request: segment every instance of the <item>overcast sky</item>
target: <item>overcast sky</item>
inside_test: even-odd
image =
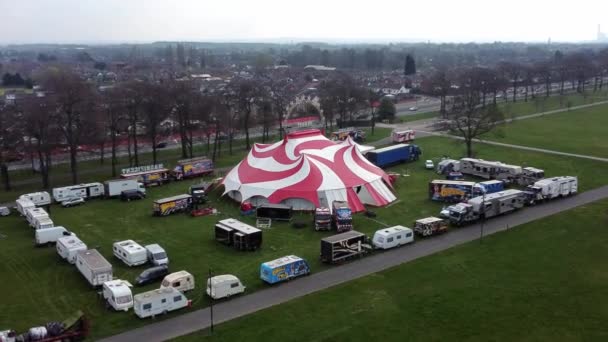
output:
[[[596,39],[597,24],[602,24],[603,32],[608,32],[608,0],[508,0],[504,1],[486,0],[378,0],[374,1],[346,0],[303,0],[299,1],[279,0],[0,0],[0,43],[42,43],[147,42],[163,40],[186,41],[229,41],[285,39],[289,40],[366,41],[382,40],[389,41],[429,40],[434,41],[546,41],[550,36],[553,41],[582,41]]]

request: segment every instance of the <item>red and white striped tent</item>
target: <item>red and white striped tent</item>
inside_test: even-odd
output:
[[[271,144],[255,144],[245,159],[230,171],[223,180],[225,188],[224,194],[240,202],[249,201],[255,205],[266,203],[281,203],[290,205],[296,210],[310,210],[322,206],[331,208],[333,201],[347,201],[353,212],[365,211],[364,205],[383,206],[397,199],[392,192],[388,175],[381,169],[372,164],[362,155],[358,145],[350,139],[340,142],[331,141],[315,129],[288,133],[284,140]]]

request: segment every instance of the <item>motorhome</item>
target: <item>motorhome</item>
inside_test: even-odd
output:
[[[550,200],[555,198],[568,196],[578,193],[578,181],[577,177],[567,176],[559,176],[561,177],[556,177],[544,179],[537,181],[532,185],[528,186],[526,189],[527,202],[530,204],[534,204],[538,201]]]
[[[79,251],[86,251],[88,246],[75,235],[73,234],[69,236],[63,236],[58,238],[56,244],[56,248],[57,252],[63,259],[67,260],[70,264],[74,264],[76,261],[76,256]]]
[[[105,282],[113,279],[112,266],[95,248],[90,250],[82,251],[78,251],[76,255],[76,267],[89,283],[92,287],[100,286]]]
[[[26,210],[26,217],[28,222],[31,227],[35,227],[35,221],[36,219],[45,218],[49,218],[48,214],[44,209],[40,208],[31,208]]]
[[[129,308],[133,307],[133,297],[131,289],[132,285],[128,281],[122,280],[113,280],[104,282],[102,286],[102,291],[103,297],[108,305],[117,311],[123,311],[127,312]]]
[[[46,217],[37,217],[34,219],[34,223],[33,227],[35,230],[46,229],[54,227],[54,223],[48,216]]]
[[[170,288],[168,287],[174,288],[182,292],[186,292],[195,289],[195,280],[192,274],[186,271],[182,270],[182,271],[172,273],[167,275],[163,280],[161,284],[161,288]]]
[[[133,308],[136,315],[140,318],[154,317],[154,316],[183,308],[190,305],[189,300],[178,290],[174,288],[161,288],[135,295]]]
[[[20,199],[22,198],[15,200],[17,210],[20,214],[22,216],[26,216],[27,210],[31,209],[36,207],[35,203],[28,199]]]
[[[136,266],[141,265],[146,263],[148,259],[147,250],[143,247],[132,240],[125,240],[123,241],[115,242],[113,245],[113,254],[119,259],[123,261],[126,265],[130,266]]]
[[[59,238],[72,235],[65,227],[59,226],[55,226],[50,228],[40,229],[36,230],[35,235],[35,244],[38,246],[47,245],[45,244],[55,243]]]
[[[24,194],[19,197],[19,199],[28,199],[33,202],[36,206],[43,206],[50,205],[51,203],[51,197],[49,193],[44,191],[45,192],[39,192]]]
[[[235,219],[230,218],[228,219],[222,220],[216,223],[215,228],[215,240],[226,245],[231,246],[238,250],[253,251],[261,247],[262,241],[262,230],[249,225]]]
[[[392,227],[381,229],[375,232],[372,241],[374,247],[378,249],[388,249],[399,246],[414,242],[414,235],[412,229],[403,226],[398,225]]]
[[[160,245],[156,244],[145,245],[146,250],[148,259],[152,264],[157,266],[164,265],[169,265],[169,259],[164,249]]]
[[[244,292],[246,288],[242,283],[236,276],[228,274],[211,277],[207,281],[207,285],[206,292],[208,296],[214,299],[228,298],[234,295],[240,294]]]
[[[75,185],[64,187],[54,188],[52,191],[53,199],[59,203],[69,199],[76,198],[80,198],[87,199],[101,197],[104,195],[104,188],[103,183],[91,183]]]

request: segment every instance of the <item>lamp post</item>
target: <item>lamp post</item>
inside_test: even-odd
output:
[[[481,214],[480,233],[480,243],[482,243],[484,230],[485,216],[485,190],[482,190],[482,197]]]
[[[213,297],[210,296],[211,300],[210,305],[210,334],[213,335],[214,326],[213,315],[213,305],[214,301]],[[212,271],[210,267],[208,271],[208,275],[207,288],[210,295],[212,292],[211,285]]]

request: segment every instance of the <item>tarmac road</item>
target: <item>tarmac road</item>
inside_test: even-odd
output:
[[[453,230],[443,235],[430,238],[417,240],[415,244],[381,253],[299,279],[227,301],[214,305],[214,325],[240,317],[322,290],[423,257],[480,238],[481,228],[480,223],[466,227]],[[109,342],[148,341],[164,341],[210,327],[210,316],[209,307],[103,339],[100,341]],[[524,209],[514,213],[488,220],[484,226],[484,236],[510,229],[519,225],[602,199],[608,198],[608,185],[588,191],[575,196]]]

